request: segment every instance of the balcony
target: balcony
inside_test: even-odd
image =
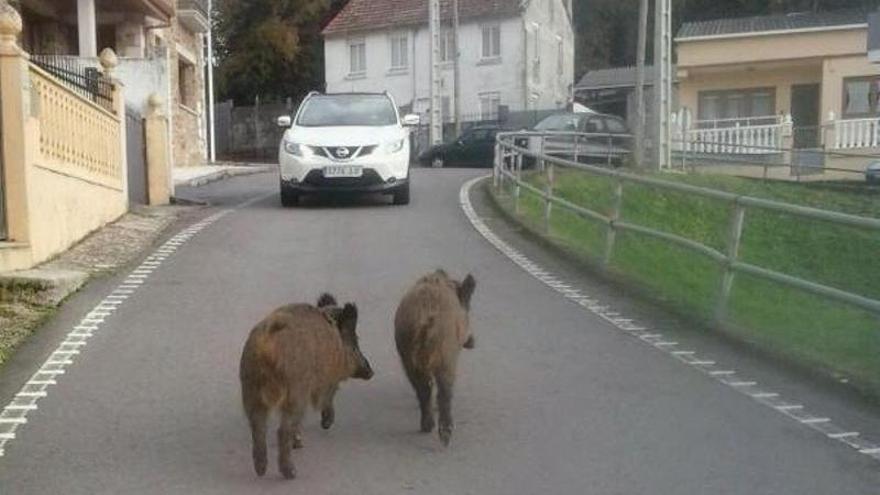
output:
[[[181,23],[189,30],[196,33],[206,33],[210,28],[210,17],[208,11],[208,0],[178,0],[177,5],[178,17]]]

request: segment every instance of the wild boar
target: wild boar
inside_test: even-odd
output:
[[[243,405],[252,433],[252,454],[255,471],[260,476],[265,474],[267,467],[267,451],[266,436],[268,415],[275,409],[280,410],[280,424],[278,430],[278,463],[281,474],[288,479],[295,478],[295,469],[291,462],[291,448],[302,448],[301,421],[309,405],[321,412],[321,426],[325,429],[331,428],[335,417],[333,400],[340,382],[352,377],[367,380],[374,376],[371,366],[360,350],[356,330],[358,311],[354,304],[349,303],[340,308],[332,295],[324,294],[319,298],[317,306],[306,304],[291,304],[277,309],[254,327],[245,343],[240,364],[240,375]]]
[[[441,269],[424,276],[403,296],[397,309],[394,322],[396,346],[406,374],[416,393],[421,412],[421,432],[430,433],[435,425],[432,406],[432,382],[436,385],[439,417],[438,435],[445,446],[449,444],[453,428],[451,405],[458,357],[461,348],[474,348],[474,338],[469,329],[469,314],[471,297],[475,288],[475,280],[470,274],[461,282],[452,279]]]

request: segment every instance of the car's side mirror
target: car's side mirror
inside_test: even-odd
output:
[[[402,122],[403,126],[418,126],[420,123],[420,116],[417,114],[408,114],[403,117]]]
[[[279,127],[285,128],[289,128],[292,124],[292,120],[291,116],[287,115],[282,115],[277,118],[276,122]]]

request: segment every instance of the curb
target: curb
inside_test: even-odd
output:
[[[265,165],[253,166],[230,168],[225,168],[202,176],[187,180],[175,181],[175,186],[180,186],[199,187],[214,182],[238,176],[250,175],[268,172],[272,171],[276,167]]]

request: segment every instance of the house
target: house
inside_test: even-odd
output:
[[[200,132],[199,114],[204,93],[200,86],[201,60],[200,30],[208,27],[203,1],[139,0],[21,0],[13,4],[0,0],[0,207],[0,271],[30,268],[59,254],[91,232],[123,215],[133,203],[164,204],[170,199],[170,162],[184,163],[205,152],[192,147]]]
[[[103,48],[112,48],[120,58],[116,74],[126,88],[126,105],[133,112],[143,114],[149,94],[158,93],[165,101],[165,111],[171,120],[173,141],[172,160],[175,166],[201,165],[206,157],[206,113],[204,71],[204,38],[209,28],[207,0],[19,0],[13,3],[23,18],[22,47],[36,63],[47,66],[61,65],[60,70],[68,69],[99,68],[97,56]]]
[[[571,100],[574,59],[571,0],[459,0],[460,26],[459,32],[460,94],[463,120],[496,120],[507,111],[558,109],[566,106]],[[373,92],[390,91],[400,106],[418,113],[427,113],[430,104],[431,64],[427,0],[352,0],[323,28],[326,89],[330,92],[361,91]],[[449,122],[454,108],[453,66],[454,48],[451,27],[451,0],[441,0],[442,31],[440,35],[440,52],[442,76],[442,116]]]
[[[584,105],[595,111],[620,116],[626,120],[630,129],[635,129],[635,109],[636,67],[629,66],[589,70],[575,85],[574,92],[575,101]],[[654,104],[653,97],[654,67],[646,64],[644,74],[645,89],[644,95],[646,122],[651,122],[651,115]],[[673,108],[677,108],[677,81],[674,81],[673,92]],[[675,75],[675,66],[671,72]]]
[[[676,35],[680,107],[689,115],[690,127],[703,133],[703,139],[741,142],[758,131],[769,138],[769,143],[781,143],[786,134],[786,126],[793,127],[792,147],[805,149],[850,150],[869,152],[880,144],[880,67],[870,63],[867,56],[868,15],[861,9],[819,13],[800,13],[685,23]],[[864,159],[852,165],[864,167]],[[718,131],[707,138],[705,133]]]

